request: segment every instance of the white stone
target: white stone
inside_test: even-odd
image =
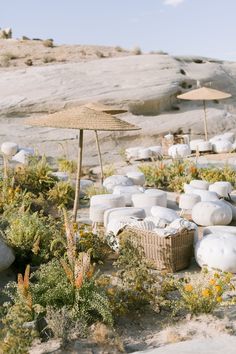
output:
[[[232,186],[229,182],[223,181],[219,181],[214,183],[209,186],[209,191],[210,191],[214,192],[221,197],[228,197],[228,196],[232,191]]]
[[[179,208],[183,209],[184,210],[192,210],[193,206],[196,204],[201,201],[201,197],[199,195],[195,194],[181,194],[179,200]]]
[[[68,173],[59,171],[55,172],[52,172],[51,175],[57,178],[61,181],[68,181],[69,177]]]
[[[207,182],[203,180],[191,180],[190,185],[191,187],[192,185],[192,187],[197,189],[208,190],[210,184]]]
[[[212,269],[216,269],[222,271],[236,273],[236,235],[229,233],[222,233],[221,235],[217,233],[218,234],[210,234],[206,236],[196,244],[195,249],[195,257],[197,262],[201,267],[206,266]]]
[[[140,148],[138,152],[138,158],[141,159],[150,159],[148,158],[152,157],[152,151],[150,149],[146,148]]]
[[[144,173],[140,172],[127,172],[126,176],[131,179],[134,185],[143,186],[145,183],[145,177]]]
[[[90,206],[101,205],[107,206],[109,208],[115,208],[124,207],[125,205],[125,200],[124,196],[120,195],[108,194],[103,194],[101,195],[95,195],[91,197],[90,202]]]
[[[14,254],[12,250],[4,241],[0,239],[0,272],[5,270],[10,267],[13,262],[14,262],[15,258]]]
[[[21,150],[15,154],[12,158],[12,161],[19,162],[17,163],[26,164],[24,165],[28,164],[29,158],[31,155],[27,152],[25,150]]]
[[[167,208],[159,206],[153,206],[151,209],[151,215],[155,217],[159,217],[161,219],[167,220],[168,223],[170,223],[179,218],[178,214],[174,210]]]
[[[18,145],[16,143],[12,142],[4,142],[3,144],[2,142],[1,148],[1,152],[5,155],[11,157],[15,155],[17,153],[18,149]]]
[[[138,159],[138,155],[140,147],[135,147],[131,148],[128,148],[125,150],[126,156],[128,159],[134,158],[132,159]]]
[[[177,145],[172,145],[168,150],[168,155],[172,157],[173,158],[184,158],[190,155],[191,153],[190,147],[186,144],[175,144]]]
[[[196,140],[191,140],[190,143],[190,148],[192,151],[196,151],[199,146],[199,142],[200,143],[204,142],[204,139],[194,139]]]
[[[193,207],[192,212],[192,220],[198,225],[204,226],[217,225],[229,225],[232,220],[232,212],[230,207],[224,203],[220,201],[212,201],[210,202],[202,202],[198,203]]]
[[[105,211],[109,209],[110,208],[106,205],[92,205],[94,206],[90,206],[89,213],[89,219],[94,223],[99,223],[103,224],[104,220],[104,215]]]
[[[204,142],[199,142],[198,145],[198,150],[199,152],[203,152],[212,151],[212,143],[208,141],[202,141]]]
[[[127,207],[123,207],[119,208],[112,208],[104,212],[104,226],[106,227],[110,221],[110,220],[115,219],[119,220],[120,218],[127,217],[133,217],[137,218],[144,219],[146,215],[144,209],[142,208]]]
[[[228,153],[232,151],[233,150],[233,146],[231,142],[227,140],[218,140],[212,143],[213,149],[214,152],[219,153]]]
[[[125,201],[125,205],[127,206],[131,206],[132,204],[132,195],[135,194],[143,193],[144,191],[145,190],[141,187],[139,187],[136,185],[132,186],[115,186],[114,191],[113,189],[113,194],[117,195],[121,195],[124,196]]]
[[[108,191],[112,193],[115,186],[119,185],[126,186],[132,186],[133,184],[132,180],[129,178],[125,176],[121,175],[113,175],[108,177],[104,180],[103,185]]]

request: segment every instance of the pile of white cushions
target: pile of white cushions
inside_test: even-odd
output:
[[[144,159],[154,158],[158,157],[162,155],[162,147],[159,145],[155,145],[157,146],[143,147],[139,147],[127,148],[125,151],[125,152],[127,159],[140,159],[146,160]]]
[[[231,208],[227,204],[222,201],[218,200],[220,201],[214,201],[200,202],[194,205],[194,206],[192,210],[192,220],[198,225],[204,226],[215,225],[227,225],[231,223],[232,219],[232,212]]]
[[[190,147],[191,151],[195,151],[197,150],[200,152],[214,151],[216,153],[227,153],[231,152],[236,149],[235,136],[236,135],[232,132],[226,132],[226,133],[219,135],[215,136],[208,141],[204,141],[203,139],[197,139],[190,141]]]
[[[190,155],[191,153],[191,151],[189,145],[185,144],[177,144],[170,146],[170,148],[168,150],[168,155],[172,158],[184,158]]]

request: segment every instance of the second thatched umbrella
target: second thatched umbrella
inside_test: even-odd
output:
[[[136,126],[115,117],[109,114],[85,107],[83,106],[54,113],[44,117],[26,119],[23,124],[29,125],[47,127],[51,127],[69,129],[79,129],[79,139],[78,162],[76,180],[76,186],[74,206],[73,210],[73,214],[74,220],[76,220],[79,203],[80,184],[82,168],[83,140],[83,130],[106,131],[126,131],[137,130],[142,129]]]
[[[177,96],[177,98],[185,100],[199,100],[203,101],[204,113],[204,123],[205,139],[208,140],[207,117],[206,119],[206,105],[205,101],[216,100],[220,100],[225,99],[231,97],[231,94],[210,88],[205,87],[201,87],[201,88],[196,89]]]

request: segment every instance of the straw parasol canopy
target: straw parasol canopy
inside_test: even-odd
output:
[[[232,96],[231,94],[210,88],[204,87],[202,87],[177,96],[177,98],[185,100],[201,100],[203,101],[204,111],[204,125],[205,135],[206,141],[208,138],[207,122],[206,115],[206,105],[205,101],[216,100],[220,100],[228,98]]]
[[[114,115],[123,113],[127,112],[127,110],[122,108],[120,108],[117,106],[111,106],[107,105],[97,102],[92,102],[85,104],[85,107],[96,110],[97,111],[103,112]]]
[[[73,213],[74,219],[76,222],[77,213],[79,205],[79,201],[80,183],[82,168],[83,140],[83,130],[106,131],[128,131],[137,130],[142,129],[134,125],[124,121],[109,114],[92,109],[91,109],[84,106],[65,110],[37,118],[29,118],[24,120],[24,124],[28,125],[45,127],[49,127],[69,129],[77,129],[80,131],[79,138],[78,165],[77,169],[76,184],[76,189]],[[101,154],[98,139],[97,144],[100,160],[101,162]]]

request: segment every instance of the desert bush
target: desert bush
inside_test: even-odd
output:
[[[47,39],[43,41],[42,42],[43,46],[49,48],[53,48],[54,46],[53,39]]]
[[[54,57],[49,56],[45,56],[44,58],[43,56],[43,61],[42,59],[43,63],[48,64],[46,63],[51,63],[56,61],[56,58]]]
[[[236,186],[236,170],[235,170],[227,165],[226,165],[222,168],[201,168],[200,170],[200,174],[201,178],[211,183],[213,183],[219,181],[227,181],[231,183],[234,189]]]
[[[112,164],[108,165],[105,165],[103,170],[104,174],[105,179],[106,178],[113,175],[117,173],[117,171],[114,165]]]
[[[25,63],[27,66],[32,66],[33,64],[33,60],[29,58],[29,59],[26,60]]]
[[[196,315],[203,313],[211,313],[219,305],[224,301],[222,297],[225,292],[229,290],[232,290],[233,286],[231,282],[232,274],[228,273],[214,273],[204,270],[200,273],[197,273],[193,275],[187,275],[183,278],[176,280],[176,287],[179,292],[179,299],[171,303],[175,314],[182,310],[190,313]]]
[[[68,172],[66,173],[72,174],[76,172],[77,166],[76,162],[72,160],[70,160],[66,158],[59,158],[58,161],[58,167],[59,171],[64,172]]]
[[[140,47],[135,47],[134,49],[133,47],[132,54],[137,55],[141,55],[142,53],[142,51]]]
[[[98,58],[105,58],[104,52],[103,54],[101,51],[97,50],[95,53]]]
[[[54,206],[55,205],[59,207],[67,207],[69,208],[73,206],[75,191],[74,189],[69,182],[65,181],[59,181],[47,192],[48,200],[52,202]]]
[[[50,257],[50,245],[53,240],[61,231],[54,220],[49,217],[44,217],[37,213],[31,214],[29,210],[23,211],[15,210],[15,212],[9,213],[6,218],[8,222],[8,225],[4,234],[5,241],[14,249],[18,261],[25,263],[30,262],[37,264],[43,261],[47,261]]]
[[[117,52],[124,52],[125,50],[120,46],[116,46],[115,49]]]
[[[87,197],[91,198],[94,195],[106,194],[110,194],[109,193],[105,187],[100,186],[96,186],[92,185],[93,186],[88,187],[85,192]]]

